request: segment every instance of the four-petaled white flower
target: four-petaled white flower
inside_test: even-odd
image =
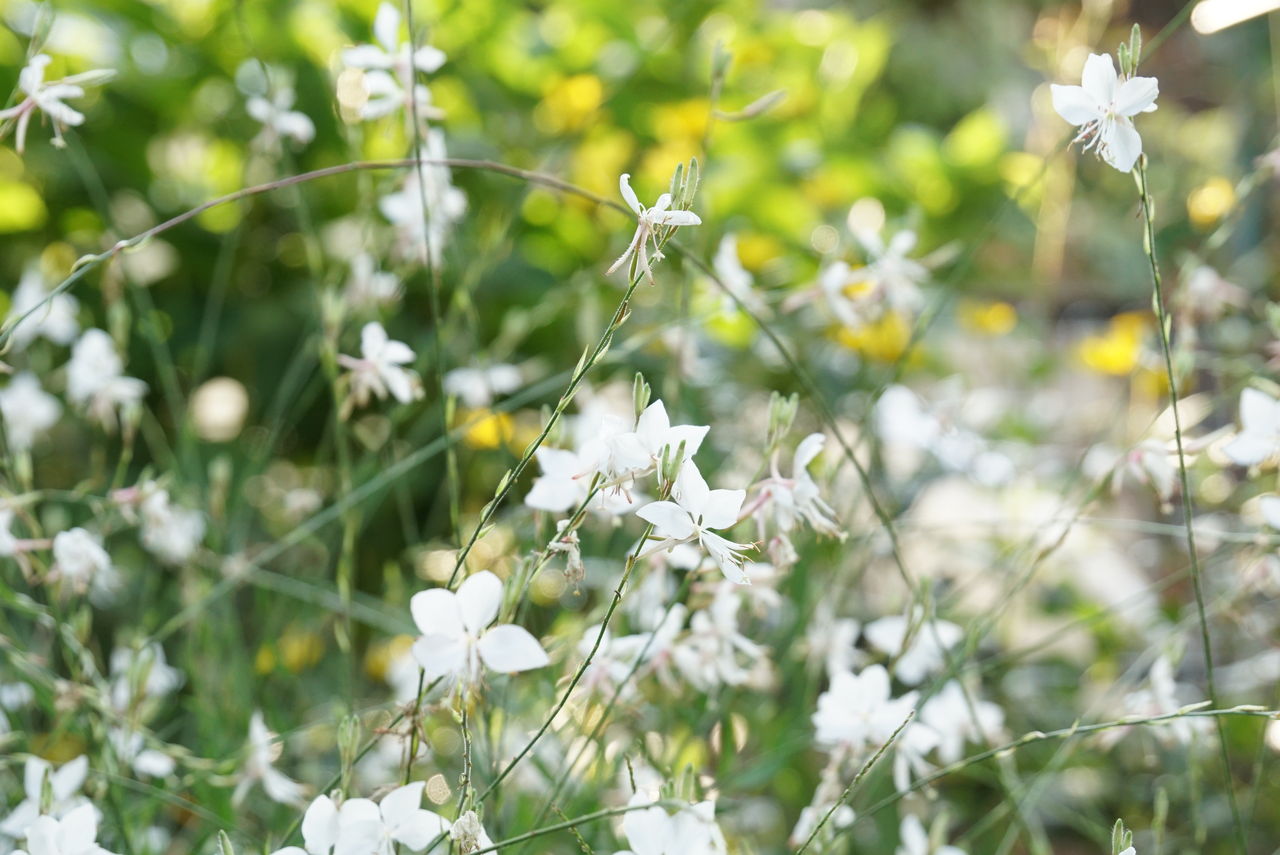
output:
[[[1155,111],[1159,83],[1152,77],[1133,77],[1120,81],[1110,55],[1090,54],[1084,65],[1081,86],[1051,85],[1053,106],[1062,118],[1081,129],[1073,142],[1085,142],[1084,151],[1094,149],[1103,160],[1122,172],[1130,172],[1142,153],[1142,141],[1131,119],[1139,113]]]
[[[702,224],[700,218],[690,210],[670,210],[672,198],[670,193],[663,193],[651,208],[642,206],[630,185],[630,175],[625,173],[620,176],[620,191],[625,201],[638,217],[638,223],[633,238],[624,252],[605,273],[612,274],[633,256],[637,259],[638,269],[650,283],[654,282],[650,265],[661,259],[659,229]],[[654,248],[654,256],[650,257],[648,247],[651,242]]]
[[[421,384],[415,372],[402,366],[412,363],[416,358],[412,349],[403,342],[389,339],[385,328],[379,322],[369,322],[362,328],[361,345],[362,359],[339,354],[338,362],[350,370],[352,398],[356,406],[364,406],[372,395],[382,400],[389,392],[399,403],[409,403],[423,395]]]
[[[1240,404],[1241,431],[1221,448],[1223,452],[1232,462],[1242,466],[1252,466],[1266,461],[1280,452],[1280,401],[1257,389],[1250,387],[1241,391]]]
[[[641,805],[650,804],[653,800],[643,793],[636,793],[628,804],[635,809],[624,814],[622,829],[631,848],[615,855],[722,855],[728,851],[724,837],[715,821],[715,803],[709,800],[690,805],[671,814],[658,804],[640,810]]]
[[[83,804],[59,819],[49,816],[39,816],[25,830],[27,852],[18,850],[13,855],[70,855],[114,855],[97,844],[98,811],[92,804]]]
[[[736,524],[745,495],[745,490],[711,490],[693,462],[687,459],[682,466],[674,487],[671,501],[654,501],[637,510],[637,516],[653,524],[655,533],[666,541],[664,545],[670,548],[679,543],[697,540],[710,555],[727,578],[741,584],[749,584],[749,578],[742,568],[745,552],[753,547],[749,544],[736,543],[714,533],[711,529],[727,529]]]
[[[881,665],[871,665],[858,674],[846,671],[832,675],[829,688],[818,699],[817,709],[811,718],[815,728],[815,741],[822,747],[843,747],[858,751],[885,743],[913,708],[918,693],[909,692],[896,699],[891,697],[891,686],[888,671]]]
[[[136,408],[148,389],[145,381],[123,375],[123,362],[110,335],[102,330],[94,328],[85,331],[73,347],[70,361],[67,366],[67,394],[72,403],[83,408],[107,428],[113,424],[117,410],[124,412]]]
[[[19,839],[31,824],[39,817],[43,791],[47,777],[51,796],[49,811],[54,817],[64,816],[81,806],[87,806],[85,798],[78,795],[87,777],[89,766],[87,756],[80,755],[55,770],[48,761],[34,756],[28,757],[24,765],[23,784],[24,799],[0,822],[0,835]]]
[[[663,402],[657,399],[646,408],[634,422],[612,414],[604,416],[598,435],[584,443],[581,454],[592,461],[593,468],[610,480],[629,478],[648,472],[661,462],[664,451],[669,448],[673,452],[684,443],[684,459],[689,459],[696,453],[709,430],[709,426],[680,425],[672,426]]]
[[[413,645],[413,654],[424,671],[426,681],[448,677],[464,688],[475,684],[480,680],[482,664],[493,671],[507,673],[520,672],[546,666],[549,662],[547,654],[536,638],[523,628],[512,624],[489,626],[497,616],[502,600],[502,581],[490,571],[482,571],[469,576],[455,593],[444,588],[429,589],[415,594],[410,603],[412,617],[422,634]]]
[[[268,95],[254,95],[246,101],[246,110],[250,116],[264,126],[257,141],[262,147],[271,148],[282,138],[291,138],[302,146],[311,142],[315,135],[315,124],[306,114],[292,109],[296,97],[293,89],[286,86],[278,86]]]
[[[394,855],[399,844],[414,852],[420,852],[431,843],[447,834],[450,828],[449,822],[438,814],[421,808],[421,800],[425,782],[418,781],[395,789],[382,798],[379,804],[365,798],[347,799],[338,811],[336,837],[334,841],[334,855]],[[445,846],[436,846],[431,851],[444,850]]]
[[[5,437],[11,450],[18,452],[29,450],[38,438],[57,423],[62,413],[62,407],[57,398],[43,391],[36,376],[28,371],[15,376],[6,387],[0,390],[0,417],[3,421]]]
[[[33,56],[19,74],[18,87],[27,96],[16,106],[0,111],[0,121],[16,120],[16,150],[20,155],[24,152],[26,133],[33,113],[38,110],[49,117],[54,135],[54,145],[62,148],[65,144],[61,130],[66,126],[80,126],[84,121],[85,115],[64,103],[64,99],[81,97],[85,94],[83,86],[103,84],[114,76],[114,71],[101,69],[84,72],[53,81],[44,81],[45,70],[52,60],[46,53]]]
[[[287,804],[299,804],[302,800],[304,789],[302,785],[275,769],[273,764],[280,757],[283,746],[276,739],[276,734],[267,729],[261,711],[255,711],[251,716],[248,739],[248,755],[240,774],[240,780],[233,793],[232,804],[239,806],[254,783],[260,781],[268,797],[277,802]]]

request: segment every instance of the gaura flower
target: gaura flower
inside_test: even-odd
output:
[[[409,403],[423,395],[416,373],[402,366],[412,363],[416,357],[412,349],[400,341],[390,340],[384,327],[379,322],[369,322],[362,328],[361,341],[362,359],[340,354],[337,359],[339,363],[350,370],[353,400],[357,406],[364,406],[372,395],[380,399],[385,398],[389,392],[399,403]]]
[[[250,116],[264,126],[259,138],[260,145],[269,148],[281,139],[287,137],[302,145],[311,142],[315,135],[315,124],[306,114],[292,109],[296,96],[292,88],[279,86],[269,96],[255,95],[246,101],[246,110]]]
[[[638,217],[637,229],[627,248],[605,273],[612,274],[633,256],[637,258],[639,270],[652,285],[654,281],[651,271],[651,264],[661,259],[659,229],[702,224],[700,218],[689,210],[669,210],[672,200],[670,193],[663,193],[651,208],[642,206],[630,185],[629,174],[623,173],[619,181],[621,195]],[[652,242],[655,255],[650,258],[648,247]]]
[[[414,50],[408,40],[400,41],[401,14],[394,4],[385,1],[379,7],[373,27],[376,44],[359,45],[342,51],[342,61],[346,66],[364,71],[363,82],[367,98],[360,115],[367,121],[388,115],[401,107],[411,108],[406,91],[411,89],[416,100],[415,111],[419,118],[440,118],[443,114],[432,106],[430,94],[426,86],[414,83],[416,72],[431,73],[439,69],[446,60],[446,55],[437,48],[425,45]]]
[[[444,588],[431,589],[415,594],[409,603],[413,619],[423,635],[414,643],[413,654],[423,669],[426,681],[449,677],[462,686],[474,685],[481,678],[481,664],[495,672],[513,673],[544,667],[550,661],[540,642],[526,630],[510,623],[489,627],[497,616],[502,599],[502,581],[490,571],[481,571],[467,578],[455,593]]]
[[[901,821],[900,832],[900,845],[897,850],[897,855],[965,855],[964,850],[948,845],[933,847],[931,840],[919,818],[913,815],[908,815]]]
[[[16,838],[22,837],[27,828],[39,817],[43,790],[47,777],[52,798],[49,807],[50,813],[56,817],[68,815],[78,807],[87,805],[85,799],[78,794],[86,779],[89,766],[87,757],[81,755],[54,770],[49,761],[33,756],[27,758],[24,768],[23,781],[24,798],[0,823],[0,835]]]
[[[92,804],[83,804],[59,819],[49,816],[39,816],[24,831],[30,855],[114,855],[96,843],[98,820],[98,811]],[[20,850],[13,855],[27,855]]]
[[[25,349],[36,337],[43,337],[56,344],[66,346],[74,340],[79,330],[77,315],[79,304],[75,297],[65,293],[49,296],[44,277],[37,264],[27,267],[12,295],[10,308],[5,321],[6,325],[15,323],[29,311],[36,309],[33,315],[17,324],[11,331],[11,340],[18,351]]]
[[[1280,452],[1280,401],[1257,389],[1250,387],[1242,391],[1240,399],[1240,411],[1241,429],[1221,450],[1234,463],[1243,466],[1251,466],[1264,462]]]
[[[240,781],[232,796],[233,806],[242,803],[250,788],[255,782],[260,781],[268,797],[277,802],[287,804],[299,804],[303,795],[303,786],[274,768],[274,762],[279,759],[282,749],[282,744],[276,741],[276,735],[267,728],[261,712],[256,710],[251,717],[248,740],[248,756],[240,775]]]
[[[711,529],[726,529],[736,524],[745,495],[745,490],[711,490],[693,462],[686,459],[682,466],[673,491],[673,501],[658,501],[647,504],[636,512],[640,518],[653,524],[655,533],[666,541],[665,546],[669,549],[680,543],[697,540],[710,555],[727,578],[740,584],[749,584],[749,579],[742,567],[745,553],[752,545],[732,542],[714,533]]]
[[[338,812],[334,855],[393,855],[401,843],[406,849],[418,852],[449,831],[450,823],[439,815],[420,807],[425,782],[418,781],[398,788],[389,793],[377,804],[368,799],[358,798],[345,801]],[[433,852],[443,847],[432,847]]]
[[[62,407],[57,398],[43,391],[36,376],[28,371],[15,376],[5,388],[0,390],[0,419],[4,424],[4,432],[9,446],[13,451],[22,452],[30,449],[37,439],[56,424],[62,414]]]
[[[16,120],[16,150],[20,155],[24,152],[26,132],[33,113],[38,110],[50,118],[54,135],[54,145],[60,148],[66,145],[61,133],[64,127],[81,125],[85,118],[83,114],[64,103],[64,99],[83,97],[84,86],[104,84],[114,76],[115,71],[99,69],[85,72],[54,81],[44,81],[45,69],[52,60],[46,53],[34,55],[19,74],[18,87],[27,96],[16,106],[0,111],[0,121]]]
[[[631,848],[615,855],[722,855],[727,852],[727,844],[714,818],[715,806],[714,801],[703,801],[678,810],[675,814],[668,814],[664,808],[658,805],[630,811],[623,818],[622,827]],[[629,806],[638,807],[652,801],[645,794],[638,793],[630,799]]]
[[[1061,117],[1081,130],[1073,142],[1083,142],[1085,151],[1093,149],[1101,159],[1122,172],[1130,172],[1142,152],[1141,139],[1132,122],[1132,117],[1143,112],[1151,112],[1157,109],[1158,81],[1150,77],[1134,77],[1120,81],[1110,55],[1090,54],[1084,66],[1081,86],[1051,85],[1053,105]]]
[[[83,408],[106,428],[112,426],[117,410],[122,412],[135,409],[147,391],[147,385],[143,380],[123,375],[123,361],[111,336],[102,329],[87,329],[72,348],[71,358],[67,366],[67,394],[72,403]]]

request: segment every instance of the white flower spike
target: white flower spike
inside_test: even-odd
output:
[[[612,274],[633,256],[637,258],[639,270],[650,283],[654,283],[651,268],[651,264],[661,259],[658,230],[665,227],[701,225],[701,219],[691,211],[669,209],[673,199],[669,193],[662,194],[651,208],[642,206],[630,184],[630,174],[623,173],[619,181],[621,195],[638,217],[637,229],[627,248],[605,273]],[[650,258],[648,246],[653,244],[655,254]]]
[[[1142,141],[1132,122],[1132,117],[1143,112],[1151,112],[1157,109],[1158,81],[1150,77],[1134,77],[1120,81],[1110,55],[1091,54],[1085,63],[1080,86],[1051,85],[1053,106],[1062,118],[1081,129],[1073,142],[1083,142],[1085,151],[1093,149],[1101,159],[1122,172],[1130,172],[1142,153]]]
[[[536,638],[523,628],[512,624],[489,626],[497,616],[502,600],[502,581],[490,571],[481,571],[467,578],[455,593],[444,588],[431,589],[415,594],[409,603],[413,619],[422,634],[414,644],[412,653],[423,669],[426,681],[448,677],[464,688],[478,683],[483,665],[493,671],[505,673],[521,672],[546,666],[550,662],[546,652]]]

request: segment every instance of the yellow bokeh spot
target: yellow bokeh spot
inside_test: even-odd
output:
[[[554,80],[547,86],[543,100],[534,110],[534,120],[539,130],[552,134],[580,129],[599,108],[604,99],[604,88],[600,78],[590,74],[579,74]]]
[[[402,657],[412,646],[415,640],[413,636],[403,634],[398,635],[386,642],[371,645],[364,658],[364,668],[366,673],[373,681],[384,681],[389,670],[391,663]]]
[[[257,674],[262,675],[268,674],[275,670],[277,659],[273,648],[268,644],[263,644],[259,648],[255,656],[254,663],[254,669]]]
[[[461,413],[461,422],[467,426],[464,435],[464,441],[468,446],[478,449],[496,449],[512,441],[514,434],[513,418],[508,413],[495,413],[482,409]]]
[[[1077,354],[1087,368],[1100,373],[1117,376],[1129,375],[1138,366],[1142,349],[1142,342],[1148,327],[1148,320],[1144,314],[1136,312],[1118,314],[1111,319],[1106,330],[1100,334],[1088,336],[1078,345]]]
[[[1016,309],[1012,304],[1002,301],[962,300],[959,306],[958,315],[961,324],[968,330],[990,336],[1002,336],[1013,330],[1017,323],[1018,318]]]
[[[1187,201],[1188,214],[1194,225],[1200,228],[1208,228],[1216,223],[1231,210],[1237,200],[1233,185],[1224,177],[1215,177],[1194,190],[1189,195]]]
[[[278,649],[281,662],[289,672],[298,673],[315,665],[322,657],[325,646],[323,638],[318,633],[311,631],[289,631],[282,636],[278,644]]]
[[[710,113],[710,104],[706,98],[696,98],[678,102],[659,105],[653,111],[652,128],[655,137],[659,139],[681,139],[692,142],[699,142],[706,132]]]
[[[20,181],[0,179],[0,233],[9,233],[29,230],[42,226],[47,218],[47,210],[38,192],[30,185]]]
[[[752,272],[758,273],[770,262],[782,254],[783,248],[780,242],[772,235],[754,232],[739,234],[737,246],[739,258],[744,268]]]
[[[911,333],[911,325],[904,314],[896,311],[885,312],[880,318],[856,328],[842,327],[837,332],[837,340],[843,345],[870,359],[883,362],[894,362],[901,358],[910,343]]]
[[[1005,146],[1007,134],[1006,126],[1000,116],[991,109],[983,107],[964,117],[943,140],[943,154],[949,161],[961,167],[978,168],[990,165],[998,159]]]
[[[59,729],[53,733],[43,734],[33,734],[31,738],[31,752],[37,756],[41,757],[56,765],[60,765],[76,758],[85,752],[85,741],[78,736],[68,733]]]
[[[574,153],[571,168],[574,183],[598,193],[609,194],[611,199],[618,191],[617,176],[624,171],[634,149],[634,140],[624,131],[607,128],[592,129]]]

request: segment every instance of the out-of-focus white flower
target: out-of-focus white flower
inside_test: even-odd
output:
[[[402,288],[399,278],[393,273],[379,270],[374,256],[367,252],[361,252],[353,257],[350,263],[350,273],[345,286],[345,297],[352,307],[358,310],[366,310],[394,304],[400,299]]]
[[[101,69],[84,72],[53,81],[44,81],[45,71],[52,59],[44,53],[33,56],[19,74],[18,87],[26,96],[21,102],[13,107],[0,111],[0,121],[16,120],[16,151],[21,155],[24,151],[27,129],[33,114],[38,110],[49,118],[53,130],[55,147],[62,147],[66,144],[61,132],[64,127],[81,125],[85,118],[83,114],[64,103],[65,99],[83,97],[85,86],[101,85],[114,77],[114,71]]]
[[[771,510],[778,530],[785,534],[792,531],[800,520],[808,522],[815,530],[827,535],[838,536],[841,532],[833,519],[834,511],[821,497],[819,489],[806,467],[822,452],[826,439],[822,433],[814,433],[806,437],[797,445],[792,466],[792,476],[786,479],[779,473],[776,454],[771,463],[771,477],[761,482],[760,513],[763,528],[763,512]]]
[[[740,630],[738,620],[740,599],[722,590],[708,608],[693,613],[688,631],[670,645],[669,659],[685,679],[701,691],[710,692],[720,687],[745,685],[755,676],[769,667],[766,649],[747,638]]]
[[[98,820],[97,808],[90,804],[84,804],[69,812],[60,819],[49,816],[39,816],[25,830],[27,849],[31,855],[114,855],[96,843]],[[28,855],[20,850],[13,855]]]
[[[1214,269],[1206,265],[1199,265],[1190,271],[1184,279],[1182,288],[1175,298],[1179,306],[1196,318],[1207,321],[1217,320],[1225,313],[1228,307],[1238,307],[1246,305],[1248,298],[1248,293],[1245,289],[1226,280]]]
[[[933,730],[938,735],[937,756],[945,763],[952,763],[961,759],[965,742],[987,745],[999,736],[1004,724],[1004,712],[998,704],[972,697],[972,704],[964,697],[964,690],[957,681],[951,680],[938,693],[928,699],[921,708],[919,721]]]
[[[754,287],[754,280],[750,272],[744,268],[739,257],[737,235],[728,232],[722,237],[713,260],[713,267],[719,280],[731,295],[739,300],[749,309],[757,313],[768,313],[768,307]],[[733,300],[726,294],[725,301],[725,310],[737,309]]]
[[[87,801],[79,792],[87,777],[89,766],[87,756],[81,755],[55,769],[48,761],[34,756],[28,757],[24,765],[23,784],[24,799],[0,822],[0,835],[12,838],[21,838],[28,827],[39,817],[43,790],[47,779],[51,795],[48,813],[55,818],[64,816],[81,806],[87,806]]]
[[[70,361],[67,366],[67,394],[72,403],[84,409],[106,427],[113,425],[118,409],[122,413],[137,406],[147,391],[147,384],[141,380],[123,375],[123,362],[112,339],[106,332],[96,328],[87,330],[82,334],[73,347]]]
[[[908,642],[907,636],[912,627],[907,617],[896,615],[878,619],[867,624],[863,633],[870,643],[893,660],[893,674],[902,682],[913,685],[921,683],[926,677],[942,668],[946,663],[946,652],[963,638],[963,630],[956,624],[941,620],[918,622]]]
[[[5,436],[11,450],[18,452],[28,451],[37,439],[56,424],[62,413],[62,407],[57,398],[43,391],[36,376],[28,371],[15,375],[7,386],[0,390],[0,418],[3,418]]]
[[[1265,462],[1280,452],[1280,402],[1266,393],[1248,386],[1241,392],[1240,403],[1241,430],[1222,447],[1222,452],[1233,462],[1242,466],[1252,466]]]
[[[1124,711],[1127,716],[1150,717],[1169,715],[1178,712],[1187,702],[1179,699],[1180,690],[1185,690],[1175,681],[1173,664],[1169,658],[1162,654],[1152,663],[1146,687],[1127,695],[1124,700]],[[1190,745],[1200,736],[1204,735],[1212,726],[1208,718],[1176,717],[1139,730],[1150,733],[1165,745]],[[1112,745],[1133,728],[1121,727],[1105,731],[1099,740],[1105,745]]]
[[[74,340],[79,330],[79,324],[77,318],[78,302],[72,295],[64,293],[47,298],[49,290],[37,264],[27,267],[11,297],[10,309],[6,318],[6,325],[12,323],[44,302],[43,306],[12,329],[10,339],[15,349],[21,351],[38,337],[43,337],[56,344],[66,346]]]
[[[364,406],[372,395],[382,400],[389,392],[399,403],[409,403],[423,396],[420,380],[415,372],[402,366],[412,363],[416,357],[412,349],[402,341],[390,340],[384,327],[379,322],[369,322],[363,327],[361,339],[362,357],[358,358],[340,354],[337,361],[350,371],[352,398],[356,406]]]
[[[930,841],[929,836],[919,818],[913,815],[907,815],[902,820],[900,827],[900,844],[896,851],[896,855],[966,855],[965,851],[955,846],[946,845],[934,847]]]
[[[670,193],[663,193],[651,208],[641,205],[629,181],[629,174],[623,173],[619,181],[621,195],[638,218],[638,225],[632,239],[624,252],[605,273],[612,274],[633,256],[637,258],[637,269],[652,285],[654,281],[650,266],[661,259],[660,244],[660,230],[682,226],[701,225],[701,219],[691,211],[670,209],[672,198]],[[650,257],[648,248],[652,243],[655,255]]]
[[[113,708],[119,712],[126,712],[135,701],[160,698],[171,693],[181,686],[184,678],[182,671],[167,664],[163,648],[158,642],[152,642],[139,649],[128,647],[116,647],[112,652],[109,660],[111,680],[110,698]]]
[[[673,501],[653,501],[636,511],[637,516],[653,524],[655,534],[665,541],[664,546],[669,549],[678,543],[697,540],[711,556],[726,577],[742,585],[750,582],[742,568],[745,552],[753,547],[749,544],[736,543],[714,533],[711,529],[726,529],[736,524],[745,495],[745,490],[711,490],[693,462],[687,459],[682,466],[673,491]]]
[[[1100,158],[1122,172],[1130,172],[1142,152],[1142,141],[1132,122],[1132,116],[1157,109],[1158,81],[1150,77],[1133,77],[1120,82],[1110,55],[1090,54],[1084,65],[1081,86],[1051,85],[1053,106],[1062,118],[1081,130],[1073,142],[1083,142],[1085,152],[1093,148]]]
[[[724,855],[728,850],[724,837],[715,821],[715,802],[707,800],[680,809],[674,814],[668,814],[663,807],[656,805],[647,808],[628,811],[623,817],[622,828],[631,849],[619,852],[615,855]],[[636,793],[628,803],[633,808],[652,803],[652,799],[644,793]]]
[[[181,565],[189,561],[203,539],[205,531],[205,517],[197,510],[172,504],[167,490],[152,487],[141,503],[141,541],[144,547],[163,561],[173,565]]]
[[[273,764],[281,756],[283,745],[276,741],[276,734],[267,728],[261,712],[255,710],[250,719],[247,750],[248,755],[240,773],[239,781],[232,795],[232,804],[240,805],[254,784],[260,782],[266,795],[274,801],[285,804],[301,804],[304,792],[304,786],[275,769]]]
[[[546,666],[549,660],[543,646],[526,630],[511,623],[488,627],[497,616],[502,600],[502,581],[490,571],[482,571],[469,576],[455,593],[442,587],[416,593],[409,604],[413,618],[422,635],[414,644],[413,651],[427,681],[448,677],[464,688],[479,683],[482,664],[491,670],[503,673],[519,672]]]
[[[858,674],[843,672],[833,675],[828,689],[818,699],[817,709],[812,718],[815,729],[815,740],[820,746],[828,748],[845,748],[857,752],[886,743],[914,707],[917,694],[913,691],[896,699],[892,698],[889,673],[882,665],[871,665]]]
[[[457,818],[450,829],[450,838],[457,844],[460,855],[467,855],[492,846],[493,842],[483,827],[475,811],[467,811]]]
[[[159,750],[146,748],[142,733],[123,727],[109,729],[108,736],[119,759],[128,763],[138,775],[161,778],[167,777],[174,771],[176,764],[173,758]]]
[[[1117,472],[1113,485],[1117,491],[1123,487],[1124,475],[1129,475],[1139,483],[1147,485],[1154,491],[1162,503],[1168,504],[1172,498],[1176,485],[1177,469],[1166,443],[1154,438],[1150,438],[1143,441],[1129,451],[1122,461],[1123,465]]]
[[[419,258],[425,248],[429,262],[438,267],[442,262],[451,226],[462,218],[468,208],[465,193],[453,185],[449,168],[438,161],[446,160],[448,156],[443,132],[434,127],[427,130],[424,139],[423,158],[438,162],[424,163],[409,172],[400,190],[382,197],[379,201],[379,210],[398,230],[397,246],[400,257]]]
[[[77,593],[90,590],[99,595],[109,594],[118,584],[119,578],[108,554],[97,537],[80,527],[57,533],[53,539],[52,548],[55,569],[58,577],[66,581]]]
[[[917,244],[917,234],[908,228],[897,232],[886,242],[880,231],[858,228],[851,232],[867,257],[867,265],[856,272],[865,277],[875,286],[878,297],[890,308],[908,314],[918,311],[923,306],[923,297],[920,288],[929,279],[929,265],[926,261],[907,257]]]
[[[250,116],[264,126],[256,142],[265,147],[274,147],[281,138],[290,138],[302,146],[311,142],[315,134],[315,125],[306,114],[292,109],[296,97],[292,88],[285,86],[276,86],[270,96],[254,95],[246,101],[246,110]]]
[[[457,397],[468,407],[474,409],[490,405],[496,397],[507,394],[520,388],[522,380],[519,369],[513,365],[500,363],[484,367],[467,367],[455,369],[447,373],[444,378],[444,387],[447,394]]]
[[[427,45],[413,49],[409,41],[400,39],[401,17],[399,10],[391,2],[383,2],[376,13],[373,28],[376,44],[365,44],[346,49],[342,53],[342,61],[347,67],[365,70],[364,81],[367,99],[361,114],[365,120],[380,118],[404,107],[408,113],[410,107],[406,91],[412,89],[417,99],[418,118],[439,118],[442,114],[431,106],[429,89],[413,80],[417,72],[432,73],[440,68],[446,60],[446,55],[437,48]]]

